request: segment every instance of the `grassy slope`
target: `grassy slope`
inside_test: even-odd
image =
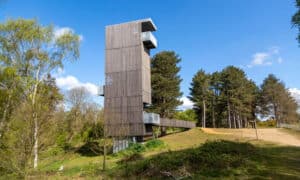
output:
[[[163,159],[167,159],[168,152],[172,152],[171,160],[179,155],[182,156],[189,153],[193,149],[204,143],[208,140],[210,141],[220,139],[229,140],[235,142],[250,142],[255,145],[256,149],[260,157],[251,156],[251,167],[247,169],[247,176],[242,169],[236,168],[237,177],[253,178],[276,177],[288,178],[295,179],[296,177],[300,177],[300,149],[292,147],[280,147],[273,144],[254,140],[244,139],[237,135],[223,134],[211,134],[203,133],[199,128],[159,138],[165,142],[167,146],[161,149],[158,149],[142,153],[144,160],[138,162],[159,158],[158,164]],[[87,157],[74,153],[68,153],[64,154],[59,154],[50,158],[43,158],[40,162],[39,171],[32,173],[31,178],[38,179],[46,176],[50,179],[55,178],[61,178],[65,179],[72,178],[100,178],[108,175],[112,177],[116,176],[116,173],[119,173],[120,166],[117,162],[121,160],[123,156],[109,156],[107,162],[108,171],[105,174],[101,171],[102,167],[102,156]],[[64,170],[60,172],[58,170],[63,164]],[[199,176],[204,176],[200,172]],[[197,173],[193,175],[197,176]]]

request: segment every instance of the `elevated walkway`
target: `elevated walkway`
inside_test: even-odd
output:
[[[172,127],[185,128],[190,129],[196,127],[196,123],[194,122],[182,120],[173,119],[165,118],[160,118],[159,114],[151,113],[144,112],[143,115],[143,120],[146,125],[151,125],[163,127]]]

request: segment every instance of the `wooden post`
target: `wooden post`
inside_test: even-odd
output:
[[[107,170],[106,169],[106,153],[107,155],[106,148],[106,138],[104,135],[104,145],[103,149],[104,147],[103,152],[103,171]]]
[[[256,123],[256,120],[254,120],[254,126],[256,134],[256,138],[258,141],[258,135]]]

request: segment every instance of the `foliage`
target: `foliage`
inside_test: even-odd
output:
[[[152,58],[151,63],[151,75],[152,97],[152,105],[150,108],[150,110],[156,113],[160,114],[161,117],[172,117],[177,107],[183,103],[177,99],[183,94],[180,91],[180,83],[182,80],[179,75],[180,68],[178,64],[181,60],[175,52],[171,51],[163,51],[158,53]]]
[[[66,150],[70,148],[70,144],[68,142],[67,137],[67,133],[61,133],[63,134],[59,134],[56,140],[56,143],[58,147],[64,150]]]
[[[273,119],[269,119],[265,121],[257,121],[258,128],[259,127],[263,127],[272,128],[276,127],[276,120]]]
[[[210,75],[205,73],[205,71],[201,69],[195,75],[192,80],[191,85],[190,91],[190,95],[189,99],[194,102],[194,108],[197,113],[198,117],[198,125],[201,125],[202,127],[206,127],[206,104],[208,100],[209,102],[209,93]],[[199,114],[203,115],[200,118]]]
[[[55,143],[55,138],[49,138],[49,135],[54,132],[52,128],[55,123],[53,118],[57,105],[61,102],[62,96],[56,86],[55,80],[50,75],[55,69],[64,67],[62,62],[76,60],[79,56],[79,36],[70,31],[58,36],[55,35],[53,26],[46,26],[40,25],[36,20],[14,19],[10,19],[0,24],[0,63],[1,67],[0,71],[1,75],[0,81],[2,89],[5,86],[3,91],[0,92],[0,105],[2,118],[1,121],[0,134],[5,128],[5,134],[1,134],[7,147],[6,149],[0,149],[0,151],[7,151],[12,154],[11,161],[3,160],[10,163],[7,166],[13,166],[14,171],[18,172],[24,176],[32,163],[28,159],[33,158],[33,166],[36,168],[38,164],[38,151],[43,150],[48,146]],[[1,104],[3,99],[6,103],[5,105]],[[2,72],[5,78],[6,79],[2,79]]]
[[[192,109],[186,109],[188,110],[180,111],[179,111],[174,114],[174,118],[176,119],[190,121],[197,121],[197,116],[194,110]]]
[[[263,82],[261,86],[261,97],[260,101],[261,113],[262,114],[266,116],[270,116],[270,115],[275,119],[277,123],[278,128],[280,123],[290,123],[297,122],[298,120],[297,110],[298,106],[296,102],[291,96],[289,92],[285,87],[283,83],[273,75],[271,73]]]
[[[292,20],[292,24],[297,28],[299,32],[298,31],[298,35],[297,39],[300,44],[300,0],[296,0],[296,6],[298,10],[297,11],[293,16],[291,22]]]
[[[211,74],[205,73],[205,70],[199,70],[193,78],[191,85],[189,97],[194,104],[194,109],[197,115],[198,122],[197,124],[203,127],[232,127],[237,128],[246,127],[249,120],[254,120],[255,116],[258,97],[258,89],[254,82],[248,79],[244,71],[233,66],[228,66],[220,72],[215,72]]]
[[[104,137],[104,126],[102,122],[98,122],[95,124],[86,123],[82,129],[81,135],[83,142],[87,142],[99,139]]]
[[[149,150],[157,148],[164,147],[165,143],[164,145],[164,142],[158,139],[152,139],[154,140],[150,140],[145,143],[145,147]]]
[[[134,155],[149,151],[155,149],[157,149],[165,147],[165,145],[163,141],[156,139],[155,139],[147,141],[145,144],[139,143],[130,143],[128,148],[119,152],[115,154],[113,154],[113,156],[117,156],[124,157],[125,159],[130,157],[131,155],[136,156]]]

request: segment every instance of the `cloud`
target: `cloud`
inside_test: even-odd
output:
[[[180,101],[181,101],[184,103],[178,107],[179,109],[184,110],[188,109],[192,109],[194,104],[191,100],[186,97],[182,97],[181,99],[180,97]]]
[[[56,39],[65,34],[72,33],[76,32],[71,28],[67,27],[60,27],[62,28],[57,27],[56,29],[55,27],[54,34],[54,38]],[[79,35],[79,40],[81,41],[83,40],[83,36],[81,35]]]
[[[289,91],[291,94],[291,96],[295,99],[299,106],[300,106],[300,89],[294,88],[290,88]]]
[[[275,63],[276,61],[279,64],[281,64],[283,61],[282,57],[279,56],[280,54],[279,48],[275,46],[270,48],[269,49],[269,50],[265,52],[259,52],[255,53],[252,57],[251,63],[246,66],[249,68],[251,68],[255,66],[269,66]]]
[[[56,78],[56,82],[57,86],[63,89],[69,90],[73,88],[82,87],[86,88],[88,92],[92,95],[97,95],[98,90],[98,86],[94,84],[89,82],[85,82],[85,83],[79,81],[76,77],[69,75],[68,76],[62,77],[58,77]]]

